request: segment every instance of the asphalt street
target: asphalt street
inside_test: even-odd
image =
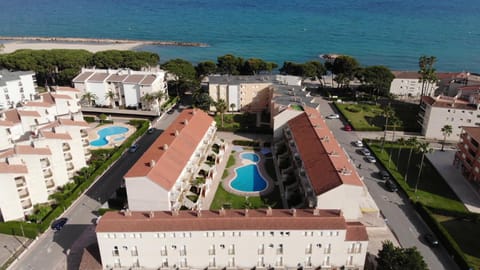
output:
[[[68,221],[61,231],[55,232],[50,229],[40,236],[8,269],[15,270],[48,269],[54,270],[67,269],[69,270],[78,269],[81,257],[81,250],[91,243],[85,238],[91,238],[94,231],[93,221],[97,216],[98,210],[112,195],[118,187],[122,184],[123,176],[131,167],[142,154],[144,149],[148,148],[167,126],[175,119],[179,112],[176,110],[171,114],[165,114],[164,118],[160,121],[155,121],[154,126],[157,130],[152,134],[146,134],[138,140],[139,147],[138,151],[131,153],[126,151],[118,161],[101,177],[96,181],[94,185],[81,196],[70,208],[66,210],[62,216],[68,218]]]
[[[356,166],[361,164],[361,168],[358,171],[369,191],[386,220],[387,224],[394,234],[402,247],[416,247],[423,256],[430,269],[435,270],[439,270],[443,269],[450,270],[459,269],[451,257],[441,245],[438,247],[430,247],[423,239],[423,235],[429,231],[428,227],[418,215],[409,201],[404,195],[398,192],[389,192],[385,187],[384,181],[380,180],[378,173],[380,169],[384,169],[380,164],[367,162],[364,155],[359,152],[359,147],[354,146],[353,142],[362,139],[353,131],[345,131],[343,128],[345,124],[342,119],[326,119],[327,124],[334,134],[338,142],[341,144]],[[324,115],[335,113],[333,106],[322,99],[320,102],[320,112]]]

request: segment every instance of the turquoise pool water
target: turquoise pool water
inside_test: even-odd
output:
[[[234,189],[243,192],[256,192],[264,190],[267,186],[267,181],[263,178],[259,172],[257,164],[249,164],[235,169],[236,173],[236,177],[230,182],[230,186]],[[239,156],[243,159],[247,159],[258,163],[259,158],[257,154],[251,153],[244,153]]]
[[[242,153],[241,156],[242,159],[246,159],[251,161],[254,162],[258,162],[259,160],[259,159],[258,155],[253,153],[248,153],[248,152],[246,153]]]
[[[125,133],[128,131],[128,128],[119,126],[111,126],[98,130],[97,132],[99,136],[99,138],[98,139],[91,142],[90,143],[91,146],[103,146],[108,144],[108,142],[106,139],[107,135],[108,136]]]

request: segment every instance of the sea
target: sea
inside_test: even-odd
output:
[[[418,70],[418,58],[423,55],[437,57],[435,66],[438,71],[457,71],[480,72],[480,6],[478,0],[265,0],[49,0],[0,0],[0,36],[46,36],[179,41],[208,43],[208,47],[145,46],[136,49],[159,53],[162,62],[178,57],[195,63],[208,60],[216,61],[218,56],[232,54],[244,58],[259,58],[282,65],[284,61],[301,62],[316,60],[323,54],[345,54],[355,57],[362,66],[383,65],[393,70]]]

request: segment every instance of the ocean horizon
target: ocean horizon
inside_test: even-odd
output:
[[[157,40],[207,43],[209,47],[189,47],[146,45],[135,49],[158,53],[162,62],[178,57],[196,63],[208,60],[216,61],[217,57],[230,53],[245,59],[254,57],[274,62],[281,66],[284,61],[302,62],[320,59],[319,55],[333,53],[354,56],[363,66],[384,65],[393,70],[418,70],[418,58],[423,55],[434,55],[437,59],[435,66],[438,71],[459,71],[480,72],[480,56],[478,46],[480,42],[480,6],[473,0],[436,1],[432,0],[417,1],[411,0],[349,0],[337,1],[279,0],[250,1],[242,0],[164,0],[160,1],[108,0],[97,1],[89,0],[21,0],[17,1],[0,1],[0,9],[4,15],[0,17],[0,36],[33,36]]]

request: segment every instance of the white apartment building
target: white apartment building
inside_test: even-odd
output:
[[[32,212],[34,205],[49,202],[48,196],[55,192],[57,188],[73,180],[76,171],[86,166],[86,162],[90,157],[88,135],[86,131],[89,127],[87,123],[83,121],[78,102],[78,91],[73,88],[58,89],[55,93],[48,92],[40,94],[39,99],[25,103],[21,108],[0,111],[0,176],[2,180],[0,184],[0,217],[1,221],[20,220]]]
[[[96,228],[97,237],[103,269],[145,268],[150,269],[298,269],[363,269],[368,243],[368,238],[365,226],[358,222],[346,222],[339,210],[299,209],[222,210],[216,211],[132,212],[107,212],[102,218]]]
[[[294,208],[340,209],[347,220],[359,220],[366,215],[379,216],[379,210],[351,161],[317,110],[309,107],[303,107],[303,112],[299,113],[295,110],[289,109],[281,114],[292,117],[282,129],[283,136],[275,138],[273,156],[277,171],[277,177],[283,187],[288,206]]]
[[[480,126],[480,113],[478,99],[478,94],[473,93],[468,100],[461,97],[461,94],[455,97],[440,96],[432,97],[422,96],[420,107],[419,117],[418,121],[422,128],[421,134],[426,138],[429,139],[443,140],[444,136],[441,130],[446,124],[452,126],[452,134],[446,139],[449,141],[459,141],[462,127],[467,126]]]
[[[149,147],[140,158],[124,176],[127,193],[129,209],[133,211],[156,211],[178,209],[183,206],[190,208],[201,208],[202,197],[211,192],[212,180],[216,173],[216,167],[206,165],[204,161],[214,143],[219,145],[219,153],[212,153],[214,164],[218,164],[223,157],[224,150],[223,143],[215,139],[216,125],[214,120],[205,112],[195,109],[188,109],[183,111],[172,123]],[[192,186],[196,186],[198,201],[194,202],[186,197],[192,194]],[[201,173],[206,181],[200,185],[196,185],[195,180]]]
[[[415,71],[392,71],[395,77],[391,83],[390,89],[389,93],[395,95],[402,97],[417,97],[421,96],[422,84],[420,81],[420,74]],[[437,88],[437,84],[430,84],[424,92],[424,95],[433,95],[435,89]]]
[[[208,77],[208,84],[209,94],[215,103],[216,102],[221,99],[225,100],[227,107],[227,111],[235,111],[258,112],[269,107],[272,93],[274,90],[271,86],[278,85],[300,86],[302,81],[301,77],[285,75],[264,75],[242,76],[220,75],[214,75]],[[215,107],[213,105],[210,110],[215,111]]]
[[[166,72],[158,68],[150,71],[136,71],[128,69],[112,70],[114,69],[89,69],[83,68],[81,73],[72,80],[75,88],[80,90],[82,95],[88,92],[95,96],[93,102],[95,105],[116,107],[120,106],[147,109],[158,109],[162,102],[168,98],[166,76]],[[165,95],[161,101],[156,100],[151,104],[147,104],[141,98],[146,94],[154,94],[159,92]],[[114,94],[113,100],[107,96],[110,91]]]
[[[14,108],[19,103],[29,100],[33,100],[36,93],[35,86],[36,81],[35,78],[35,73],[32,71],[16,71],[0,70],[0,109]]]

